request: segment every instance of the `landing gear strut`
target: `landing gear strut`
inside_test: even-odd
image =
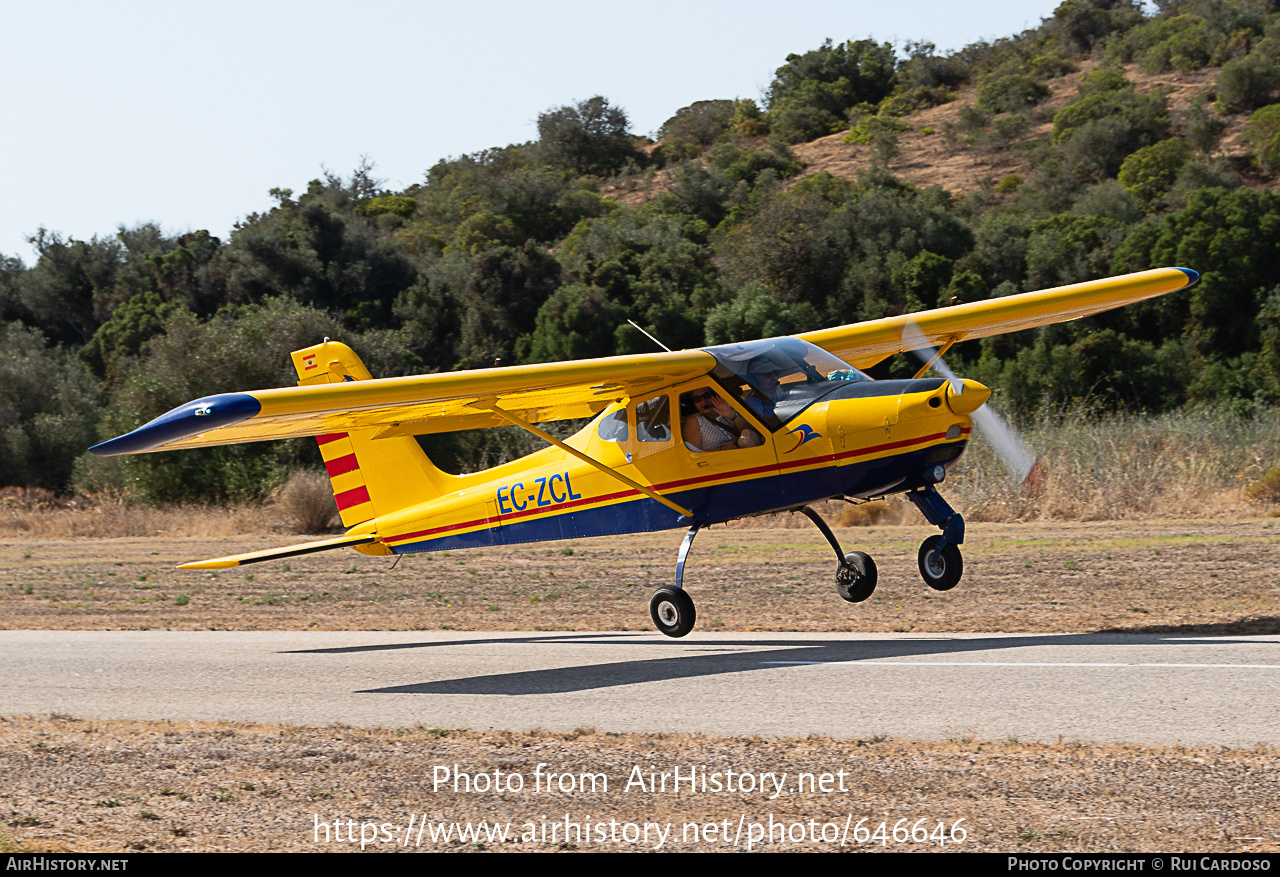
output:
[[[923,580],[931,588],[938,591],[949,591],[959,582],[963,572],[963,562],[959,546],[964,541],[964,522],[962,516],[950,508],[933,486],[906,493],[907,498],[915,504],[930,523],[943,529],[942,535],[934,535],[923,541],[918,554],[918,566]]]
[[[863,602],[871,596],[875,589],[877,581],[877,570],[874,562],[870,556],[862,552],[844,553],[838,541],[829,527],[819,514],[810,507],[806,506],[800,509],[818,528],[823,534],[836,553],[838,564],[836,575],[836,589],[841,598],[850,603]]]
[[[658,588],[651,597],[650,604],[651,617],[658,631],[669,637],[678,638],[687,635],[694,627],[696,620],[696,610],[693,601],[683,589],[683,574],[686,561],[693,542],[701,525],[695,523],[687,532],[678,553],[675,584]]]

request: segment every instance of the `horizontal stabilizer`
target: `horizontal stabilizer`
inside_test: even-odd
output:
[[[353,547],[377,541],[377,537],[373,535],[359,535],[355,536],[345,536],[314,542],[207,560],[180,564],[179,569],[224,569],[264,561],[280,559],[346,547]]]

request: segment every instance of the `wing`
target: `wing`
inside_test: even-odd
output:
[[[1080,318],[1138,301],[1191,287],[1200,277],[1194,270],[1180,268],[1164,268],[1067,286],[898,316],[803,334],[798,337],[826,350],[859,369],[869,367],[896,353],[1027,329]]]
[[[533,423],[594,415],[612,402],[708,375],[717,365],[707,351],[693,350],[385,379],[354,379],[368,376],[358,361],[329,363],[333,376],[318,383],[304,377],[302,386],[208,396],[180,406],[130,433],[90,448],[97,455],[111,455],[320,435],[374,427],[378,437],[424,434],[507,425],[508,421],[492,411],[493,405]],[[798,336],[858,367],[868,367],[895,353],[1070,320],[1191,286],[1199,276],[1189,269],[1169,268],[828,329]],[[313,368],[323,372],[313,352],[328,348],[330,343],[293,354],[301,376]]]
[[[508,425],[508,421],[489,410],[493,404],[528,421],[539,422],[593,416],[613,401],[709,374],[716,360],[706,352],[694,350],[393,378],[343,381],[204,397],[170,411],[134,431],[91,448],[99,456],[330,434],[356,429],[379,428],[378,437],[423,434]],[[336,360],[330,369],[342,367]]]

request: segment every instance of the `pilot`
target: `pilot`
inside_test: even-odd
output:
[[[710,387],[703,387],[689,393],[689,400],[695,412],[685,418],[682,425],[682,435],[687,446],[692,450],[701,452],[726,449],[754,447],[762,444],[763,438]]]
[[[766,423],[776,423],[775,407],[781,394],[780,385],[780,369],[766,356],[759,356],[748,365],[747,379],[753,390],[744,401],[745,406]]]

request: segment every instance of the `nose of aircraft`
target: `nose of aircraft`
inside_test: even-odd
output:
[[[973,380],[963,379],[958,389],[954,382],[949,382],[946,391],[946,402],[951,411],[958,415],[970,415],[989,399],[991,393],[991,389]]]

